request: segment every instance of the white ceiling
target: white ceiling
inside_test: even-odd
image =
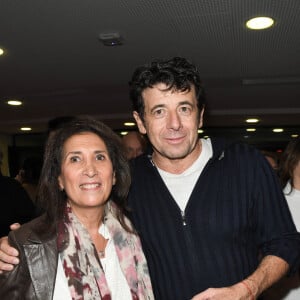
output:
[[[243,126],[244,119],[249,116],[261,117],[260,127],[281,126],[300,127],[300,0],[96,0],[0,0],[0,46],[6,50],[6,55],[0,56],[0,133],[18,133],[21,125],[32,126],[34,132],[40,132],[46,129],[47,121],[54,117],[64,115],[90,114],[102,120],[115,129],[122,129],[124,121],[131,118],[131,106],[128,96],[128,82],[135,67],[156,58],[168,58],[182,55],[198,65],[207,93],[207,110],[204,127],[228,127]],[[273,27],[264,31],[250,31],[245,28],[244,22],[251,17],[265,15],[273,17],[276,23]],[[98,39],[99,33],[116,32],[120,33],[124,39],[124,45],[117,47],[105,47]],[[8,98],[18,98],[24,100],[24,107],[8,107],[5,102]]]

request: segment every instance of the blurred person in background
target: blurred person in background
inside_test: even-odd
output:
[[[277,153],[270,151],[265,150],[261,150],[261,152],[265,157],[267,161],[268,161],[272,168],[277,174],[278,171],[278,165],[279,159]]]
[[[123,136],[122,141],[126,151],[126,155],[128,160],[132,159],[142,154],[146,151],[147,146],[147,142],[144,137],[143,135],[136,131],[130,131],[125,135]]]
[[[1,167],[3,158],[3,154],[0,149],[0,236],[7,235],[10,230],[10,225],[16,222],[23,223],[27,222],[36,216],[36,208],[25,190],[19,182],[13,178],[7,176],[3,176],[1,171]]]
[[[17,175],[16,178],[22,185],[24,189],[25,189],[33,203],[36,203],[37,191],[38,184],[40,176],[40,174],[42,166],[42,159],[39,157],[34,157],[36,156],[32,157],[29,157],[25,159],[20,170]]]
[[[284,151],[281,157],[279,167],[279,175],[283,190],[295,224],[298,231],[300,231],[300,137],[299,137],[290,141]],[[300,300],[300,269],[296,273],[284,278],[273,287],[268,293],[268,299],[273,300]]]

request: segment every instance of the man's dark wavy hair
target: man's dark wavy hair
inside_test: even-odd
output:
[[[184,58],[179,57],[175,57],[168,60],[156,60],[148,64],[138,67],[134,72],[131,81],[129,82],[130,92],[130,96],[134,111],[137,111],[141,118],[143,119],[144,115],[144,102],[142,96],[142,92],[147,88],[152,88],[155,84],[164,83],[167,87],[166,91],[170,90],[174,90],[182,92],[190,91],[193,85],[194,86],[197,99],[197,105],[199,109],[199,114],[204,106],[205,100],[205,93],[200,78],[197,67]]]

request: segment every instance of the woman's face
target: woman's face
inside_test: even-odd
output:
[[[69,202],[72,207],[77,209],[84,208],[89,208],[103,206],[108,199],[111,192],[112,187],[115,183],[115,176],[111,160],[105,144],[101,138],[95,134],[90,132],[82,132],[84,133],[77,134],[67,139],[63,147],[61,173],[58,178],[60,188],[65,190]]]

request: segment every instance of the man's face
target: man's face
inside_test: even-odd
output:
[[[182,92],[174,90],[164,91],[167,88],[165,84],[160,83],[151,88],[145,89],[142,94],[145,108],[144,115],[144,120],[143,122],[137,112],[134,112],[134,116],[137,122],[139,129],[142,134],[147,134],[150,141],[154,149],[155,155],[158,155],[160,159],[169,159],[173,160],[186,158],[189,154],[193,152],[198,142],[198,128],[202,126],[202,121],[203,109],[199,118],[199,110],[197,106],[197,102],[194,87],[190,91]]]

